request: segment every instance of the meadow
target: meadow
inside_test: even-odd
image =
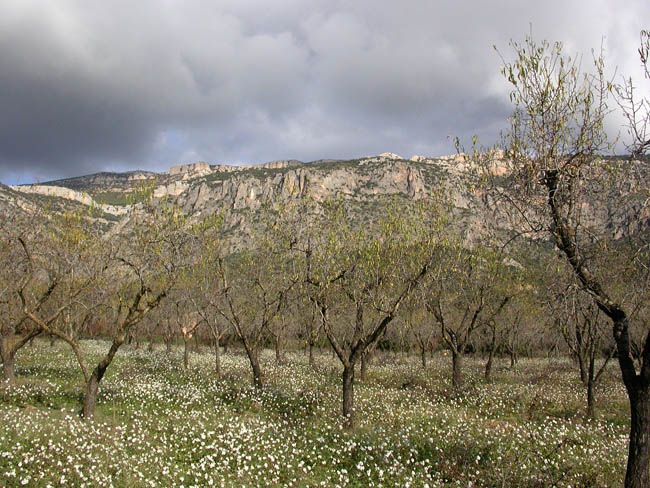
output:
[[[144,486],[200,487],[205,486],[439,486],[540,487],[621,486],[625,472],[628,420],[626,396],[615,365],[611,365],[597,388],[596,420],[585,419],[585,394],[574,365],[565,358],[522,358],[515,369],[498,359],[491,384],[483,381],[481,358],[466,359],[466,384],[460,392],[450,388],[450,358],[438,352],[423,370],[418,356],[383,352],[376,357],[364,381],[356,381],[357,426],[351,431],[343,429],[340,413],[340,372],[338,361],[325,351],[317,356],[318,368],[315,372],[302,352],[288,353],[286,364],[278,365],[270,350],[261,355],[267,385],[260,391],[251,386],[248,360],[240,351],[232,350],[222,358],[223,378],[213,374],[213,356],[209,350],[192,353],[190,370],[184,370],[181,349],[171,351],[123,348],[103,381],[95,421],[86,423],[78,417],[83,384],[73,356],[64,345],[37,340],[19,353],[16,386],[0,390],[0,486]],[[83,347],[98,357],[108,345],[100,341],[83,341]]]

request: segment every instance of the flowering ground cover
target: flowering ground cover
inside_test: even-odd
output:
[[[408,486],[621,486],[626,461],[627,409],[625,394],[613,364],[597,391],[597,419],[584,420],[584,390],[569,359],[525,359],[513,370],[498,362],[490,384],[482,381],[480,358],[466,360],[467,387],[458,394],[449,387],[451,360],[440,353],[424,370],[415,356],[386,354],[376,359],[365,381],[356,384],[357,429],[346,432],[341,424],[338,362],[328,354],[318,355],[319,371],[313,371],[302,353],[288,354],[288,364],[276,365],[271,353],[262,355],[266,386],[260,392],[251,387],[247,358],[237,353],[223,356],[224,377],[218,380],[212,372],[213,358],[209,352],[193,353],[191,371],[183,371],[181,352],[123,349],[103,381],[95,422],[83,422],[78,416],[83,383],[71,353],[63,346],[36,341],[19,356],[17,386],[0,392],[0,486]],[[98,354],[105,344],[89,340],[83,346]]]

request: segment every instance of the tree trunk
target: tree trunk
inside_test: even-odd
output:
[[[650,433],[650,391],[649,386],[640,386],[634,391],[628,391],[630,401],[631,421],[627,469],[626,473],[625,484],[625,488],[647,488],[649,485],[648,469],[650,457],[650,441],[649,437]]]
[[[189,356],[190,352],[189,348],[190,344],[188,339],[184,338],[184,348],[183,365],[185,370],[189,370]]]
[[[256,389],[260,389],[263,387],[262,374],[260,365],[259,360],[259,351],[255,350],[248,346],[248,344],[244,341],[244,347],[250,362],[251,367],[253,375],[253,384]]]
[[[166,346],[166,354],[171,354],[172,350],[172,344],[171,340],[168,340],[165,342]]]
[[[595,382],[593,378],[589,378],[587,381],[587,407],[586,416],[591,419],[593,419],[595,415],[595,401],[594,390]]]
[[[580,374],[581,381],[584,385],[588,384],[590,380],[589,375],[585,366],[585,362],[583,358],[580,354],[576,354],[576,359],[578,363]],[[590,363],[590,369],[592,365]]]
[[[215,367],[215,373],[217,377],[221,377],[222,372],[221,371],[221,353],[220,348],[219,337],[215,335],[214,342]]]
[[[369,352],[365,353],[361,356],[360,380],[364,382],[366,381],[367,375],[368,362],[370,361]]]
[[[452,386],[457,389],[462,386],[462,353],[452,348]]]
[[[484,375],[486,382],[490,382],[492,378],[491,376],[492,372],[493,360],[494,354],[496,347],[496,326],[492,327],[491,341],[489,345],[488,358],[485,367],[485,371]]]
[[[486,382],[491,382],[492,378],[492,370],[493,362],[494,350],[490,349],[487,361],[485,367],[484,377]]]
[[[275,352],[276,364],[280,365],[284,363],[284,359],[283,357],[281,345],[281,341],[280,337],[275,337]]]
[[[311,342],[308,344],[309,364],[312,369],[316,368],[314,353],[314,344],[315,343]]]
[[[93,420],[100,383],[108,367],[112,362],[115,355],[125,340],[125,336],[119,336],[114,339],[108,352],[95,368],[86,383],[86,390],[83,402],[83,407],[81,413],[82,417],[87,420]]]
[[[344,366],[342,377],[343,393],[343,407],[342,411],[344,420],[344,427],[351,430],[354,426],[354,370],[355,364],[352,363],[348,366]]]
[[[586,380],[587,396],[587,410],[586,414],[588,418],[594,418],[595,414],[595,398],[594,394],[595,382],[595,356],[591,353],[589,360],[588,371],[585,371]],[[581,376],[583,374],[581,371]]]
[[[427,361],[426,348],[423,346],[421,346],[421,364],[423,369],[426,369],[427,365]]]
[[[95,368],[89,380],[86,384],[86,389],[83,404],[82,413],[82,417],[87,420],[92,420],[94,416],[98,394],[100,381],[105,371],[101,371],[99,368]]]
[[[513,369],[516,365],[518,361],[518,357],[513,347],[509,352],[510,360],[510,368]]]
[[[16,350],[6,350],[3,346],[1,357],[2,355],[2,360],[3,382],[8,385],[12,385],[15,381],[15,362]]]
[[[261,389],[263,386],[261,368],[257,357],[251,360],[251,365],[253,372],[253,383],[256,389]]]

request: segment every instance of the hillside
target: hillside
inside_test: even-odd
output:
[[[391,198],[398,197],[415,200],[425,199],[434,193],[443,192],[451,201],[454,225],[468,243],[485,238],[488,230],[498,229],[507,234],[511,226],[482,190],[473,185],[475,173],[462,155],[432,158],[416,156],[406,160],[391,152],[379,155],[350,160],[323,160],[306,163],[294,160],[276,161],[255,166],[213,165],[203,162],[172,167],[169,171],[161,173],[138,171],[123,173],[101,173],[30,185],[0,187],[0,205],[24,208],[46,207],[55,211],[93,207],[93,217],[107,230],[117,222],[119,229],[126,228],[130,214],[136,207],[143,188],[149,188],[156,199],[173,198],[191,219],[219,212],[224,213],[226,230],[233,248],[246,247],[257,218],[256,214],[263,206],[294,199],[309,198],[317,202],[342,198],[348,201],[355,219],[360,224],[381,212]],[[626,182],[623,192],[610,188],[603,192],[607,201],[600,215],[591,215],[592,220],[605,221],[615,235],[633,227],[637,230],[647,228],[650,217],[643,203],[643,188],[647,188],[649,179],[646,165],[638,164],[635,180]],[[505,177],[502,184],[508,184]]]

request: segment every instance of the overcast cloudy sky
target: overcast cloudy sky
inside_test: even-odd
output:
[[[449,1],[419,0],[218,0],[103,0],[1,0],[0,5],[0,182],[28,182],[108,170],[145,169],[162,170],[179,163],[197,161],[236,163],[289,159],[347,158],[392,150],[407,157],[413,154],[439,155],[454,152],[449,136],[469,137],[476,132],[487,143],[495,139],[508,114],[507,87],[499,75],[500,59],[491,47],[496,44],[507,55],[509,38],[522,39],[531,26],[535,37],[564,41],[568,50],[587,53],[604,42],[608,62],[622,73],[640,74],[637,54],[640,29],[650,27],[650,2],[646,0]]]

